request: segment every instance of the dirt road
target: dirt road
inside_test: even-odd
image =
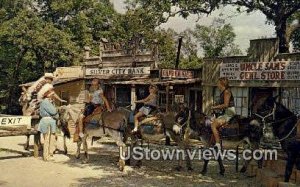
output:
[[[225,162],[226,172],[224,178],[218,174],[218,164],[212,161],[209,166],[209,170],[206,176],[199,174],[202,168],[203,162],[198,160],[193,162],[194,171],[190,172],[185,169],[180,172],[174,170],[176,163],[175,161],[152,161],[144,160],[142,168],[135,168],[127,167],[125,172],[118,171],[117,163],[118,159],[118,151],[117,147],[107,144],[94,143],[94,146],[90,147],[90,160],[88,164],[83,164],[74,157],[76,145],[70,141],[68,141],[69,152],[67,156],[61,153],[54,155],[54,161],[44,162],[41,157],[37,158],[32,157],[32,145],[29,152],[23,150],[23,145],[25,141],[25,137],[10,137],[6,138],[0,138],[0,166],[1,170],[0,179],[0,186],[23,187],[29,187],[41,186],[45,187],[62,186],[151,186],[232,186],[236,187],[241,186],[255,186],[254,179],[235,173],[234,163],[230,161]],[[62,151],[62,138],[59,136],[58,148]]]

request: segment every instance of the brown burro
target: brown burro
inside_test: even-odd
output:
[[[111,111],[113,112],[104,111],[100,113],[94,113],[90,116],[87,116],[88,120],[84,120],[84,137],[80,138],[77,144],[77,149],[76,158],[80,158],[80,150],[81,144],[83,144],[84,156],[83,163],[87,163],[89,158],[88,149],[87,138],[99,137],[100,138],[106,136],[110,136],[116,143],[119,148],[126,151],[125,143],[127,139],[129,131],[128,128],[127,121],[129,114],[129,112],[118,110]],[[63,120],[67,121],[71,119],[76,122],[80,119],[80,115],[84,115],[79,113],[74,107],[65,107],[64,114],[60,116],[66,119]],[[119,168],[122,172],[125,166],[125,160],[119,158]],[[71,115],[75,113],[77,115]]]

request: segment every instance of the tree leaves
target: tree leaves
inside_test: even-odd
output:
[[[97,46],[101,37],[110,37],[114,34],[106,32],[113,29],[106,23],[119,15],[115,12],[109,0],[97,1],[99,0],[56,0],[48,1],[40,0],[36,1],[32,0],[17,0],[5,1],[0,5],[0,57],[1,75],[5,75],[1,81],[0,89],[1,95],[1,104],[4,104],[7,113],[18,113],[18,98],[21,92],[18,86],[21,83],[35,80],[45,72],[52,72],[57,66],[68,66],[80,63],[80,52],[84,45]]]
[[[199,43],[199,47],[202,48],[205,57],[213,57],[224,56],[239,55],[242,53],[234,43],[235,36],[236,36],[233,30],[233,27],[229,24],[225,24],[224,20],[220,19],[215,19],[211,25],[209,26],[204,26],[197,24],[195,28],[191,33],[195,38],[195,40]]]

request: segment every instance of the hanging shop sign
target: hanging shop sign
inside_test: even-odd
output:
[[[176,103],[184,103],[184,95],[175,95],[175,100],[174,98],[175,102]]]
[[[220,64],[220,77],[226,77],[230,80],[300,80],[300,61],[278,61],[274,62],[252,62],[230,63],[224,63]]]
[[[127,68],[101,68],[103,69],[97,68],[87,68],[86,71],[86,75],[89,76],[98,76],[104,75],[102,76],[120,75],[149,75],[150,73],[150,67],[129,67]]]
[[[194,77],[193,71],[185,70],[181,70],[167,69],[163,69],[162,68],[161,73],[162,78],[183,78],[187,79],[190,78],[190,79]]]
[[[53,73],[56,78],[78,78],[83,77],[83,68],[80,66],[72,66],[70,67],[57,67],[54,73]]]

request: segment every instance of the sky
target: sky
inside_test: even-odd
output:
[[[246,54],[246,50],[249,48],[250,42],[249,40],[254,39],[262,38],[275,37],[275,27],[272,25],[266,24],[266,17],[261,13],[257,11],[249,14],[245,13],[238,13],[235,8],[231,6],[228,6],[215,11],[209,16],[204,15],[200,18],[198,22],[195,22],[198,20],[198,16],[194,15],[189,16],[186,20],[178,16],[169,19],[167,23],[161,25],[162,28],[172,28],[177,32],[181,32],[188,28],[193,29],[196,24],[204,25],[206,26],[210,25],[215,18],[221,18],[225,19],[226,23],[230,23],[233,26],[236,37],[235,44],[239,45],[244,54]],[[125,11],[123,0],[111,0],[116,10],[121,13],[124,13]]]

